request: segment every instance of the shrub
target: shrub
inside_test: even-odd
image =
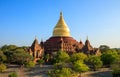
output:
[[[39,65],[40,64],[43,64],[45,62],[43,61],[45,60],[41,59],[37,61]]]
[[[6,65],[2,64],[0,64],[0,72],[4,72],[6,69],[7,68]]]
[[[30,68],[34,67],[35,65],[36,64],[32,61],[28,61],[30,62],[25,62],[25,67]]]
[[[10,73],[8,77],[18,77],[18,74],[15,72],[11,72],[13,73]]]

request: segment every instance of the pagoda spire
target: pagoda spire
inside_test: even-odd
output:
[[[53,30],[53,36],[60,36],[58,37],[65,36],[70,37],[70,32],[69,28],[66,23],[62,14],[62,10],[60,13],[60,17],[56,25]]]
[[[60,16],[62,16],[62,10],[60,13]]]
[[[37,40],[37,36],[35,34],[35,40]]]
[[[85,45],[90,45],[90,43],[88,39],[88,35],[86,39]]]

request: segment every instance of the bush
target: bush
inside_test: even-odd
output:
[[[35,63],[32,61],[27,62],[23,63],[25,64],[25,67],[30,68],[31,68],[35,66]]]
[[[10,73],[8,77],[18,77],[18,74],[15,72],[11,72],[13,73]]]
[[[77,61],[78,59],[80,62],[80,59],[83,64],[84,62],[87,58],[87,56],[83,53],[74,53],[73,55],[72,53],[71,60],[72,64],[73,63]]]
[[[52,71],[49,71],[48,73],[49,77],[71,77],[72,73],[72,70],[69,68],[64,68],[60,69],[56,69]]]
[[[4,72],[6,69],[7,68],[6,65],[2,64],[0,64],[0,72]]]
[[[94,69],[95,72],[98,68],[102,67],[103,64],[100,57],[98,56],[90,56],[88,60],[89,65]]]
[[[41,59],[37,61],[39,65],[40,64],[43,64],[45,62],[43,61],[45,60]]]

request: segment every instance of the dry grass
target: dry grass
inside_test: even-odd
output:
[[[31,69],[25,68],[20,68],[20,66],[16,65],[9,65],[7,70],[5,71],[7,72],[1,73],[0,72],[0,77],[8,77],[8,75],[12,72],[17,72],[19,76],[20,77],[47,77],[47,71],[51,70],[52,68],[53,67],[49,65],[45,65],[42,67],[38,66],[40,65],[35,65],[37,66]],[[82,72],[82,77],[112,77],[111,74],[111,70],[108,68],[102,68],[97,71],[91,71],[83,73]]]

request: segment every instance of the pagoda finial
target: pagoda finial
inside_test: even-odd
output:
[[[37,39],[37,36],[35,34],[35,39]]]
[[[62,16],[62,10],[60,13],[60,16]]]
[[[86,40],[88,40],[88,35],[87,38]]]

